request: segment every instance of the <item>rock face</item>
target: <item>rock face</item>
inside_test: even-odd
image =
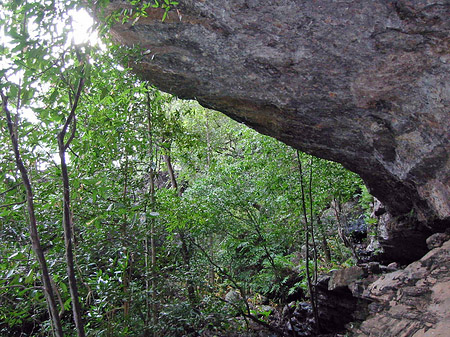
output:
[[[412,337],[422,337],[426,336],[445,337],[449,335],[450,327],[450,241],[446,241],[441,247],[433,249],[420,260],[409,265],[404,270],[400,270],[384,275],[374,282],[363,292],[362,297],[373,302],[369,306],[372,315],[362,323],[360,327],[354,330],[355,336],[389,336]]]
[[[184,98],[195,98],[204,106],[224,112],[233,118],[305,152],[338,162],[361,175],[374,195],[387,207],[394,225],[388,227],[386,244],[407,250],[408,246],[420,242],[420,250],[410,258],[420,257],[426,250],[425,237],[448,226],[450,217],[450,175],[449,152],[450,117],[450,5],[448,1],[414,0],[336,1],[332,0],[264,1],[183,0],[161,23],[162,9],[147,9],[148,17],[141,17],[138,21],[113,25],[112,32],[114,39],[125,45],[142,47],[142,55],[133,66],[137,72],[161,89]],[[117,0],[110,3],[107,12],[129,6],[126,2]]]
[[[317,285],[322,332],[327,333],[344,332],[346,327],[352,335],[360,337],[379,337],[384,336],[417,337],[433,336],[438,337],[447,337],[450,330],[450,241],[442,242],[443,237],[448,239],[448,233],[440,233],[434,235],[427,240],[434,248],[419,260],[410,264],[406,268],[397,270],[380,275],[382,271],[387,271],[391,268],[381,266],[376,262],[334,271],[329,276],[323,275]]]
[[[369,276],[361,267],[355,266],[354,267],[338,270],[331,273],[331,276],[324,275],[320,277],[316,286],[319,312],[320,330],[321,334],[328,334],[343,333],[346,329],[346,325],[353,321],[362,321],[368,314],[368,306],[370,302],[361,297],[365,285],[369,284],[374,278],[373,274]]]

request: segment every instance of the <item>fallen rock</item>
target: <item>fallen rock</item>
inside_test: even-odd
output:
[[[341,288],[347,287],[354,282],[359,279],[364,275],[364,271],[361,267],[357,266],[353,266],[351,267],[338,270],[332,272],[330,279],[328,283],[328,290],[331,291]]]

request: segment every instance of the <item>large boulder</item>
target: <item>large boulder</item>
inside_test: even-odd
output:
[[[400,247],[404,251],[413,244],[421,248],[411,252],[411,261],[426,251],[425,237],[448,226],[450,217],[450,171],[449,166],[450,102],[450,4],[446,1],[418,0],[376,1],[292,0],[262,1],[184,0],[162,21],[163,9],[147,9],[148,16],[113,26],[111,31],[116,41],[125,45],[142,47],[142,54],[133,65],[137,72],[161,89],[184,98],[195,98],[204,106],[221,111],[235,119],[301,150],[317,156],[339,162],[362,177],[374,195],[386,206],[391,216],[392,236],[388,230],[385,242],[389,247]],[[106,12],[131,6],[127,1],[112,0]]]

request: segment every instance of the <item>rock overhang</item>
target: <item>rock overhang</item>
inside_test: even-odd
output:
[[[206,107],[221,111],[263,133],[274,137],[294,147],[317,156],[339,162],[362,177],[373,194],[384,203],[395,220],[386,243],[387,247],[398,247],[402,255],[411,245],[420,241],[420,255],[426,250],[425,239],[429,234],[449,227],[450,214],[450,171],[449,152],[450,117],[450,4],[421,0],[336,2],[332,0],[259,2],[255,1],[184,0],[161,22],[162,12],[156,8],[147,10],[148,16],[133,22],[113,25],[111,32],[116,41],[125,45],[139,45],[145,52],[133,66],[144,77],[161,89],[184,98],[196,99]],[[125,1],[111,1],[108,11],[130,5]]]

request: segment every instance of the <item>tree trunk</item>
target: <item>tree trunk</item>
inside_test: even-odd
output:
[[[79,82],[76,94],[71,109],[70,113],[61,131],[58,135],[58,140],[59,154],[61,162],[61,170],[63,186],[63,220],[67,273],[69,282],[69,286],[72,302],[73,317],[77,332],[78,337],[85,337],[84,326],[82,319],[82,312],[79,297],[75,271],[72,240],[72,234],[73,226],[71,214],[70,197],[70,188],[68,172],[65,155],[68,147],[75,136],[76,126],[75,112],[77,108],[82,89],[84,85],[84,80],[82,77]],[[72,128],[70,136],[66,143],[65,139],[68,128],[72,123]]]
[[[41,271],[41,276],[44,288],[44,292],[52,325],[52,327],[56,337],[62,337],[63,333],[51,281],[44,253],[40,243],[40,239],[37,229],[37,223],[34,208],[34,202],[32,189],[27,170],[26,169],[21,158],[18,144],[17,131],[13,126],[13,124],[10,113],[7,106],[7,97],[0,91],[3,109],[6,115],[7,123],[15,157],[16,165],[21,174],[24,186],[26,190],[27,198],[27,207],[29,218],[29,228],[32,247],[38,261]]]
[[[310,295],[312,308],[314,316],[316,330],[318,331],[319,325],[318,310],[316,301],[315,290],[312,284],[310,268],[309,267],[309,261],[310,257],[309,252],[309,247],[310,225],[308,219],[306,207],[306,201],[304,187],[303,176],[303,172],[300,155],[298,150],[296,151],[297,157],[298,167],[300,176],[301,192],[302,207],[304,219],[305,243],[306,249],[306,253],[305,262],[307,282]],[[312,202],[312,200],[309,201]]]
[[[211,149],[210,132],[210,128],[208,114],[205,114],[206,122],[206,130],[207,152],[207,169],[209,170],[211,162]],[[215,273],[214,268],[212,264],[209,264],[208,274],[208,278],[210,286],[213,287],[215,282]],[[214,246],[213,248],[214,242],[213,233],[211,233],[209,237],[209,252],[212,258],[214,258]]]
[[[182,192],[179,192],[178,190],[178,186],[175,175],[173,167],[171,161],[171,156],[167,154],[164,154],[163,156],[167,166],[169,176],[171,181],[171,185],[174,190],[175,190],[177,194]]]
[[[129,325],[129,312],[130,308],[131,296],[129,289],[130,280],[131,274],[131,260],[129,256],[128,242],[126,238],[127,230],[127,216],[125,213],[123,216],[123,222],[121,227],[122,233],[122,244],[125,249],[124,254],[127,259],[127,267],[123,272],[122,283],[124,296],[123,305],[124,324],[127,326]],[[122,201],[125,205],[127,204],[128,180],[128,155],[126,154],[124,173],[124,181],[122,197]]]
[[[151,321],[154,328],[158,322],[158,316],[157,295],[156,291],[157,285],[156,265],[157,261],[156,256],[155,233],[155,220],[153,215],[150,220],[150,250],[151,260],[149,265],[148,256],[149,256],[148,245],[148,237],[146,237],[146,270],[147,274],[146,283],[146,298],[147,314],[146,319],[150,322],[150,312],[151,314]],[[154,162],[154,157],[153,153],[154,149],[153,142],[153,131],[152,108],[150,102],[150,95],[147,86],[147,126],[149,141],[149,155],[150,159],[149,176],[149,189],[150,207],[151,211],[155,211],[155,194],[156,190],[155,185],[155,175],[153,166]],[[150,335],[150,331],[146,327],[145,334],[146,336]],[[151,282],[148,282],[148,271],[150,271],[151,278]],[[151,288],[151,299],[150,301],[148,295]],[[146,226],[148,226],[148,218],[146,215]]]
[[[85,336],[84,329],[84,325],[82,321],[81,305],[80,305],[74,265],[74,261],[72,239],[72,223],[70,213],[70,189],[67,165],[65,159],[64,138],[64,134],[59,134],[59,146],[60,150],[59,152],[61,163],[61,169],[63,185],[63,221],[64,235],[67,272],[69,282],[69,286],[72,302],[73,316],[78,336],[83,337]]]

